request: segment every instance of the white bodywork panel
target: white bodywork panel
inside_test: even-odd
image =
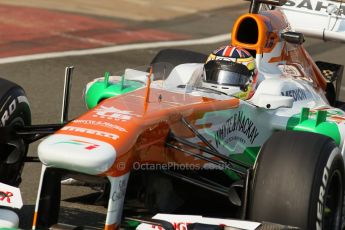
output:
[[[12,208],[21,209],[23,205],[23,203],[21,193],[19,188],[15,187],[2,183],[0,183],[0,206],[8,207]],[[13,211],[8,209],[0,209],[0,228],[17,228],[19,224],[19,218],[17,214]]]
[[[41,161],[48,167],[61,168],[93,175],[97,175],[105,172],[112,166],[116,158],[116,151],[110,144],[96,140],[78,136],[58,134],[54,134],[41,143],[38,148],[38,154]]]
[[[19,218],[17,214],[14,211],[5,209],[1,209],[0,212],[0,225],[1,229],[16,228],[18,228],[19,222]]]
[[[23,203],[20,190],[19,188],[15,187],[2,183],[0,183],[0,192],[4,194],[1,194],[0,197],[0,206],[10,207],[12,208],[21,209],[23,205]]]
[[[288,2],[281,8],[284,12],[292,28],[298,32],[301,32],[307,35],[325,40],[345,41],[345,2],[330,0],[288,0]]]
[[[215,225],[220,225],[225,226],[242,229],[249,230],[253,230],[259,227],[261,224],[256,222],[237,220],[226,219],[210,218],[194,215],[180,215],[162,214],[158,214],[153,217],[153,219],[168,221],[173,225],[174,225],[175,229],[187,229],[187,224],[196,223]],[[141,224],[136,228],[137,230],[160,229],[162,229],[157,226],[153,226],[148,224]]]

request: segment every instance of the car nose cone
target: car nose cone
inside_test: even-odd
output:
[[[48,167],[60,168],[92,175],[97,175],[106,172],[113,164],[116,158],[116,152],[113,146],[107,143],[100,141],[88,138],[77,136],[61,134],[55,134],[42,141],[38,148],[38,155],[41,162]]]

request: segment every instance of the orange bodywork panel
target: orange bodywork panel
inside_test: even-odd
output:
[[[232,45],[255,51],[257,55],[264,54],[269,54],[277,45],[281,41],[279,34],[290,28],[283,13],[279,10],[273,10],[271,11],[264,11],[259,14],[244,14],[237,19],[232,30]],[[284,45],[279,56],[275,57],[273,56],[269,61],[269,63],[287,62],[288,63],[298,63],[302,65],[304,69],[310,71],[306,74],[314,81],[316,87],[326,90],[327,83],[322,74],[314,62],[305,50],[302,45],[295,45],[284,42]],[[254,38],[247,39],[250,42],[245,42],[248,36],[252,36],[255,34]],[[255,28],[257,29],[254,34],[251,30]],[[255,43],[252,41],[256,40]]]
[[[236,21],[233,27],[232,34],[232,45],[241,47],[247,49],[251,50],[255,50],[257,54],[268,53],[272,51],[279,41],[279,32],[284,29],[288,26],[283,15],[281,11],[270,11],[270,13],[256,14],[245,14],[239,17]],[[256,43],[247,43],[243,42],[238,38],[241,36],[247,36],[244,34],[239,35],[239,31],[243,32],[243,28],[241,31],[240,28],[244,22],[249,20],[256,23],[257,29],[257,39]],[[246,31],[248,35],[252,34],[252,31]]]
[[[166,154],[165,142],[170,130],[173,130],[176,135],[187,136],[194,135],[186,129],[181,129],[181,116],[192,122],[202,117],[207,112],[224,110],[239,107],[239,99],[234,98],[227,100],[217,100],[203,97],[164,91],[152,88],[150,92],[149,102],[146,102],[146,89],[144,88],[127,94],[105,100],[96,107],[70,123],[56,133],[61,134],[77,135],[102,141],[113,146],[116,151],[116,160],[111,169],[104,173],[105,175],[116,176],[122,175],[131,170],[134,162],[154,162],[161,163],[168,162],[168,157]],[[80,130],[93,130],[86,132],[80,132]]]
[[[267,28],[264,23],[262,18],[261,15],[251,14],[245,14],[243,15],[237,19],[233,27],[232,36],[232,45],[234,46],[238,46],[247,49],[252,50],[256,50],[257,54],[259,54],[263,53],[263,48],[266,41],[267,35]],[[244,43],[239,40],[238,33],[240,25],[242,25],[243,21],[249,19],[253,19],[256,23],[258,27],[258,34],[257,43],[253,44]]]

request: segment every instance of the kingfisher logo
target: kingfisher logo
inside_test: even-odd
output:
[[[121,121],[128,121],[132,119],[134,117],[142,117],[139,115],[133,114],[133,112],[131,111],[126,111],[118,109],[114,107],[112,107],[100,106],[100,107],[96,109],[94,114],[93,117],[96,117],[110,120]]]
[[[85,149],[90,151],[99,147],[99,145],[94,143],[78,140],[69,140],[65,141],[61,141],[54,144],[59,144],[76,145],[81,146]]]

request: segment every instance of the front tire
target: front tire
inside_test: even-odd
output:
[[[249,210],[249,219],[257,221],[265,221],[298,227],[302,229],[341,229],[343,201],[344,193],[344,163],[339,149],[332,139],[322,135],[305,132],[286,131],[274,133],[261,149],[254,170]]]
[[[18,126],[31,125],[31,113],[29,104],[24,91],[21,87],[14,83],[0,78],[0,126],[4,127],[5,126],[10,128],[11,130]],[[28,144],[21,138],[13,136],[7,143],[0,143],[0,182],[14,186],[18,186],[21,181],[21,175],[28,149]]]

